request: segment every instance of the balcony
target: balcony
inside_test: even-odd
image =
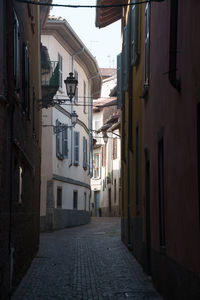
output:
[[[51,61],[46,59],[41,61],[41,77],[42,95],[42,99],[45,101],[52,101],[59,87],[59,62],[53,61]]]

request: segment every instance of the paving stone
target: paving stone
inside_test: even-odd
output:
[[[120,240],[120,218],[93,218],[90,224],[48,233],[42,233],[40,239],[40,249],[30,268],[18,288],[15,292],[11,299],[14,300],[49,300],[53,299],[64,300],[121,300],[140,299],[159,300],[161,298],[155,290],[149,278],[143,272],[141,267],[136,260]]]

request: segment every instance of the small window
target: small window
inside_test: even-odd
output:
[[[74,165],[78,165],[79,163],[79,147],[80,133],[75,131],[74,134]]]
[[[57,187],[57,208],[62,208],[62,187]]]
[[[73,191],[73,209],[76,210],[78,209],[78,191]]]
[[[64,158],[68,158],[68,130],[67,126],[63,128],[62,133],[62,148],[63,156]]]
[[[63,82],[62,84],[63,80],[62,78],[63,74],[62,72],[63,68],[63,59],[61,55],[59,54],[58,53],[58,57],[59,69],[59,88],[62,89],[62,86]]]

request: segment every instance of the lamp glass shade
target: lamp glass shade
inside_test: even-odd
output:
[[[108,140],[108,136],[107,133],[104,133],[103,136],[104,143],[107,144]]]
[[[78,116],[74,110],[73,113],[71,115],[71,122],[73,126],[75,126],[77,122]]]
[[[71,99],[75,96],[76,90],[76,88],[78,84],[78,80],[74,77],[72,72],[70,72],[69,75],[65,81],[64,81],[66,85],[66,89],[68,97]]]

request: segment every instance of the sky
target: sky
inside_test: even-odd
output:
[[[90,51],[96,59],[100,68],[116,68],[116,57],[121,51],[121,25],[120,20],[104,28],[99,29],[95,27],[95,22],[96,8],[73,8],[57,7],[53,7],[50,11],[50,15],[60,16],[66,19],[76,33],[85,45]],[[96,4],[96,0],[53,0],[53,4],[57,4],[94,5]]]

